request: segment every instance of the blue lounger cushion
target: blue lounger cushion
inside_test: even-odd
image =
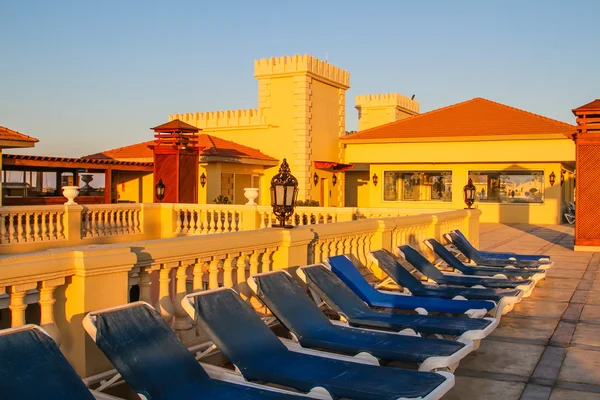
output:
[[[382,359],[408,361],[421,363],[430,357],[446,357],[454,354],[465,347],[464,343],[453,340],[435,339],[399,335],[334,325],[287,272],[279,271],[272,273],[253,276],[257,286],[257,294],[283,325],[294,334],[303,347],[321,349],[352,355],[365,352]]]
[[[541,269],[521,269],[501,267],[483,267],[468,265],[465,264],[457,258],[444,246],[435,239],[427,239],[426,242],[431,249],[451,268],[459,271],[467,275],[491,276],[497,274],[502,274],[508,277],[523,278],[530,278],[537,274],[545,274],[545,270]]]
[[[334,398],[371,399],[396,399],[400,397],[413,398],[424,397],[445,383],[447,378],[440,374],[425,372],[403,370],[349,362],[290,351],[273,333],[250,307],[230,288],[222,288],[193,296],[197,324],[224,354],[239,369],[246,379],[281,385],[308,392],[315,387],[324,387]]]
[[[137,306],[96,314],[97,335],[96,340],[97,344],[132,389],[152,400],[209,399],[298,399],[299,397],[216,380],[211,378],[165,322],[157,311],[141,304]]]
[[[348,257],[342,255],[327,258],[332,270],[357,296],[371,307],[377,307],[390,308],[404,310],[414,310],[417,308],[422,308],[429,312],[434,312],[458,314],[462,314],[473,309],[483,309],[490,311],[494,309],[495,303],[491,301],[465,301],[445,299],[430,297],[424,297],[404,295],[398,295],[382,292],[376,289],[368,283],[359,271]]]
[[[478,277],[455,275],[448,275],[443,273],[432,264],[421,254],[410,245],[399,246],[399,250],[403,253],[406,260],[419,271],[434,282],[441,285],[456,285],[469,287],[479,285],[488,288],[496,288],[507,289],[516,288],[522,285],[531,285],[533,282],[529,280],[514,281],[506,279],[499,279],[487,277]]]
[[[369,307],[331,271],[319,264],[302,268],[302,272],[306,275],[308,286],[313,290],[334,310],[345,317],[350,325],[357,326],[383,328],[398,331],[405,329],[409,329],[426,334],[442,334],[458,336],[473,330],[483,330],[489,326],[492,321],[488,319],[476,319],[457,317],[437,316],[410,314],[400,312],[375,310]]]
[[[22,329],[0,332],[0,398],[7,400],[94,400],[93,396],[51,338],[39,328],[32,325]]]
[[[378,267],[382,270],[393,280],[398,284],[409,290],[415,296],[438,297],[450,299],[456,296],[462,296],[470,300],[488,300],[499,301],[504,297],[518,297],[522,296],[522,290],[496,289],[489,289],[469,288],[425,285],[418,279],[398,261],[397,257],[385,249],[373,251],[370,253],[377,261]]]
[[[548,261],[540,261],[540,259],[549,259],[549,257],[544,255],[535,256],[533,255],[521,255],[509,253],[485,253],[485,255],[475,248],[466,238],[462,233],[458,233],[455,231],[448,234],[453,244],[469,259],[479,265],[500,266],[505,266],[509,265],[522,268],[536,268],[545,266],[548,267]],[[513,261],[509,259],[513,257]]]

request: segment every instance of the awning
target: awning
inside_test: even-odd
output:
[[[338,171],[343,171],[354,168],[354,164],[346,164],[334,162],[324,161],[314,161],[314,164],[315,168],[320,169]]]

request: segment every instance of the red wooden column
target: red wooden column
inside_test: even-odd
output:
[[[154,142],[151,146],[154,153],[154,186],[160,181],[165,185],[164,199],[160,200],[156,199],[156,191],[154,191],[154,202],[177,203],[198,203],[198,163],[199,153],[204,147],[198,147],[197,133],[200,129],[176,119],[165,124],[152,128],[156,133]]]
[[[600,248],[600,98],[571,111],[576,115],[577,132],[571,136],[576,145],[576,211],[575,234],[575,250],[592,250],[592,246]]]

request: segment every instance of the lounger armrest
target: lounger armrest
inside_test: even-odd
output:
[[[496,329],[501,319],[497,318],[485,317],[483,319],[492,321],[489,325],[483,329],[479,330],[471,330],[464,333],[460,336],[460,339],[466,339],[474,341],[480,340],[488,336],[492,331]]]
[[[444,368],[444,367],[453,365],[457,366],[462,359],[471,352],[475,350],[475,345],[473,341],[466,339],[459,339],[456,341],[463,343],[465,346],[461,349],[453,354],[446,356],[433,356],[428,358],[419,365],[419,371],[432,371],[439,368]]]
[[[319,357],[326,358],[343,361],[369,365],[374,365],[378,366],[380,365],[376,358],[370,359],[363,357],[349,356],[333,353],[310,349],[304,348],[299,344],[287,339],[279,338],[282,342],[287,348],[288,350],[296,352],[315,356]]]

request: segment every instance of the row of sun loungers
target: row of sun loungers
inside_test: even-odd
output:
[[[138,302],[90,313],[83,320],[84,327],[124,380],[144,400],[192,399],[283,399],[305,397],[325,399],[439,399],[455,385],[453,372],[464,357],[478,348],[480,342],[498,326],[501,316],[530,293],[552,264],[550,257],[478,252],[459,231],[446,236],[452,245],[444,246],[431,238],[425,242],[440,259],[436,266],[411,246],[400,246],[395,253],[385,250],[371,251],[370,258],[389,278],[374,287],[364,278],[358,261],[350,256],[333,256],[326,263],[299,267],[296,272],[300,280],[285,271],[273,271],[252,276],[247,280],[250,287],[289,333],[292,340],[277,337],[247,302],[233,289],[223,288],[186,295],[181,304],[197,326],[235,367],[235,371],[199,363],[157,311],[146,303]],[[103,399],[109,396],[87,389],[52,340],[40,327],[29,326],[0,331],[0,398],[5,399]],[[323,310],[325,306],[335,316],[331,319]],[[392,366],[396,361],[408,369]]]

